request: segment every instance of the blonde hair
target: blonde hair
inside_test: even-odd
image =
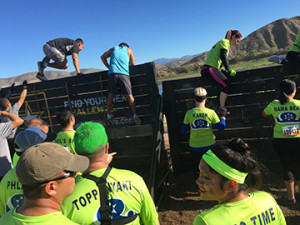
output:
[[[194,97],[195,101],[200,102],[204,100],[204,98],[205,100],[207,96],[207,92],[205,88],[199,87],[195,89],[194,92]]]

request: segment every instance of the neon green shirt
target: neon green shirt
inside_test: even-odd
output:
[[[219,69],[221,68],[222,62],[220,58],[220,55],[221,49],[225,49],[227,50],[227,54],[229,53],[230,43],[228,39],[222,39],[214,45],[208,54],[205,62],[204,65],[206,65]]]
[[[121,219],[138,213],[136,220],[131,223],[135,225],[143,223],[148,225],[157,224],[158,220],[158,215],[156,211],[155,206],[144,181],[140,176],[131,171],[112,168],[112,169],[108,176],[107,181],[108,199],[112,214],[112,220]],[[63,214],[73,221],[79,224],[100,224],[99,214],[98,211],[100,204],[98,187],[94,181],[84,178],[81,176],[77,176],[75,188],[72,195],[69,196],[63,203],[61,207]],[[105,172],[106,168],[102,168],[89,174],[99,177]]]
[[[16,152],[15,152],[13,156],[13,167],[16,167],[18,161],[20,157]]]
[[[40,216],[25,216],[16,212],[16,208],[12,210],[1,218],[0,219],[0,224],[11,225],[54,225],[52,224],[59,225],[77,225],[64,216],[59,212],[48,214]]]
[[[287,225],[283,214],[281,210],[277,204],[274,198],[268,193],[259,191],[250,194],[249,198],[236,202],[217,205],[210,210],[202,213],[196,216],[192,225],[257,225],[265,224],[272,225]]]
[[[22,186],[18,179],[16,175],[16,169],[14,168],[10,170],[9,170],[3,178],[0,183],[0,215],[2,216],[9,211],[23,204],[23,199],[24,201]]]
[[[276,138],[299,138],[300,136],[299,132],[300,118],[300,101],[294,99],[283,105],[277,100],[272,101],[264,110],[265,114],[268,115],[272,115],[275,121],[275,124],[273,133],[273,137]]]
[[[218,116],[217,115],[214,110],[207,108],[200,109],[198,108],[194,108],[192,109],[187,111],[184,118],[184,124],[190,124],[190,134],[189,145],[194,148],[204,147],[212,145],[215,143],[215,137],[212,130],[212,124],[216,124],[220,121]]]
[[[55,138],[54,142],[64,146],[68,147],[71,152],[75,154],[76,154],[75,149],[74,136],[76,131],[74,130],[66,130],[64,131],[60,131],[57,135],[56,140]]]
[[[300,54],[300,31],[299,29],[298,34],[295,41],[291,47],[290,47],[289,51],[299,52]]]

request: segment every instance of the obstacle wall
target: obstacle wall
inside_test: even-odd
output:
[[[167,157],[162,144],[162,101],[158,90],[154,65],[153,62],[130,67],[131,80],[133,93],[136,103],[137,112],[142,121],[142,125],[136,126],[126,98],[122,95],[115,95],[112,111],[114,115],[114,119],[107,121],[105,114],[106,114],[107,80],[108,75],[106,71],[59,79],[29,84],[27,97],[24,104],[19,112],[20,117],[27,121],[33,118],[40,118],[49,123],[51,133],[57,133],[61,128],[57,121],[56,116],[57,112],[63,107],[69,108],[73,111],[76,118],[76,123],[75,128],[85,121],[95,121],[105,125],[108,136],[110,147],[110,152],[118,152],[111,165],[115,167],[133,170],[142,176],[148,185],[153,198],[157,199],[156,193],[161,189],[162,180],[169,171],[169,167]],[[22,90],[22,86],[18,86],[11,98],[12,103],[17,101]]]
[[[232,90],[227,101],[228,109],[230,113],[226,121],[226,128],[224,132],[220,132],[215,129],[214,131],[217,141],[221,142],[225,142],[234,137],[241,137],[255,150],[260,160],[268,166],[274,169],[273,171],[280,171],[280,167],[278,163],[278,159],[272,147],[273,118],[262,118],[262,112],[269,102],[276,98],[278,93],[276,91],[282,79],[287,78],[295,80],[298,86],[300,85],[299,74],[293,73],[288,74],[284,71],[282,66],[275,66],[238,72],[235,78],[232,82]],[[199,75],[199,77],[175,80],[167,81],[163,81],[163,86],[164,106],[163,110],[166,115],[167,119],[172,161],[175,174],[183,172],[189,168],[191,160],[189,146],[188,148],[189,133],[185,134],[181,133],[181,128],[186,111],[194,107],[193,92],[195,88],[200,86],[206,88],[208,95],[206,106],[217,111],[219,104],[219,89],[212,85]],[[295,98],[300,98],[300,92],[298,92]]]

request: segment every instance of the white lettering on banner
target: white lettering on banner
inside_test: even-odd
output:
[[[106,97],[93,97],[91,98],[84,98],[82,101],[81,99],[71,100],[71,107],[74,108],[79,108],[83,106],[84,104],[87,108],[89,106],[93,106],[97,105],[97,106],[106,104]],[[125,96],[123,95],[115,95],[114,99],[113,100],[114,103],[119,103],[126,102],[127,100]],[[67,107],[69,106],[69,101],[64,101],[64,106]]]

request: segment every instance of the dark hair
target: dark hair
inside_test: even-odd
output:
[[[123,42],[119,44],[120,47],[125,46],[129,48],[129,45],[127,43]]]
[[[248,189],[248,187],[256,189],[262,185],[262,178],[260,170],[260,165],[257,161],[256,156],[252,152],[248,144],[244,142],[241,138],[234,138],[226,145],[217,143],[212,149],[212,151],[218,158],[231,167],[239,171],[243,172],[248,173],[244,184],[239,184],[239,191]],[[228,179],[222,176],[223,179],[221,183],[221,188],[223,188],[223,185]],[[217,172],[210,167],[210,171],[217,173]]]
[[[60,124],[63,128],[67,126],[70,122],[71,117],[73,116],[73,112],[65,108],[62,108],[57,115],[57,119]]]
[[[6,110],[7,109],[7,105],[9,101],[7,98],[1,98],[0,101],[0,107],[2,110]]]
[[[226,39],[230,40],[233,35],[234,35],[238,38],[242,38],[242,36],[240,32],[241,31],[235,30],[228,30],[225,36],[225,40]]]
[[[74,41],[78,44],[80,43],[83,44],[84,44],[83,40],[80,38],[78,38]]]
[[[279,100],[282,105],[286,104],[289,100],[288,96],[294,93],[296,89],[296,84],[293,80],[285,79],[280,83],[280,85],[279,90],[280,88],[280,93],[278,97]]]

